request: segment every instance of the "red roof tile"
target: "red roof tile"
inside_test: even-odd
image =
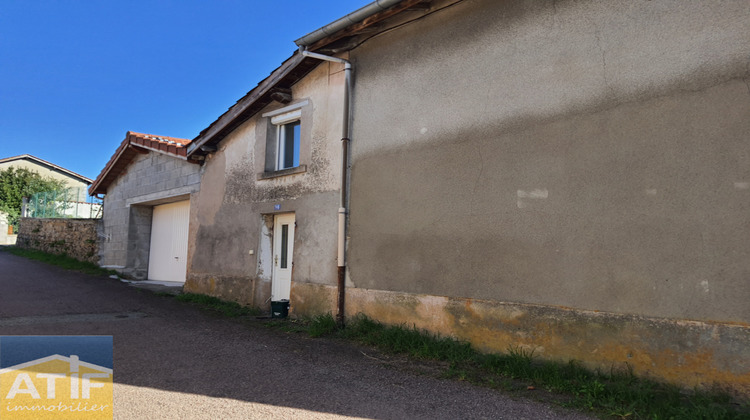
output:
[[[92,195],[106,193],[107,187],[125,171],[129,163],[134,159],[137,154],[148,153],[148,151],[153,151],[170,155],[182,159],[187,159],[187,146],[192,140],[170,137],[139,133],[128,131],[125,138],[97,177],[89,188],[89,194]]]

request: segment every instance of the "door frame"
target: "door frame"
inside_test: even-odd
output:
[[[290,213],[284,213],[274,214],[272,249],[272,266],[271,291],[271,301],[277,301],[284,299],[290,300],[291,284],[294,264],[293,260],[296,225],[296,214],[292,212]],[[286,252],[284,252],[283,245],[286,245]],[[284,226],[287,227],[285,232]]]

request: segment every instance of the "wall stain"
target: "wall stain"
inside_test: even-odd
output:
[[[205,274],[189,273],[184,287],[184,291],[190,293],[203,294],[227,300],[231,300],[244,305],[252,305],[259,301],[253,302],[252,290],[253,282],[257,280],[253,277],[231,276],[222,276]]]
[[[347,317],[362,313],[383,323],[417,328],[469,342],[482,352],[506,352],[514,347],[533,351],[537,358],[560,361],[575,360],[592,369],[614,370],[632,370],[637,375],[670,382],[686,387],[712,388],[717,387],[741,397],[750,396],[750,328],[740,325],[643,317],[639,316],[558,308],[551,306],[511,303],[485,300],[410,294],[394,292],[352,288],[347,290]],[[332,310],[335,303],[335,286],[297,285],[291,306],[296,306],[295,300],[327,302],[323,305],[297,305],[295,312],[296,316],[312,316]]]
[[[268,180],[257,181],[257,174],[254,170],[252,165],[238,165],[229,169],[226,178],[226,191],[223,202],[235,204],[290,200],[312,193],[328,190],[326,186],[330,184],[333,176],[330,169],[332,162],[325,158],[321,144],[318,148],[313,146],[311,153],[311,161],[307,168],[307,172]]]

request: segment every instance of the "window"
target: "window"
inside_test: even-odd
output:
[[[277,126],[277,155],[276,170],[281,170],[300,166],[300,120],[288,123]]]
[[[265,154],[265,162],[262,173],[258,174],[258,179],[265,179],[296,174],[305,172],[310,159],[310,128],[303,114],[309,103],[307,99],[294,104],[262,114],[262,118],[266,118],[265,133],[265,152],[258,150],[258,152]]]

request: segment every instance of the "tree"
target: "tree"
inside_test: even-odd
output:
[[[15,225],[20,215],[22,205],[23,197],[31,197],[33,193],[48,191],[61,191],[65,189],[65,181],[54,179],[50,177],[43,177],[37,172],[24,168],[14,168],[12,167],[5,170],[0,170],[0,211],[7,214],[8,224]]]

